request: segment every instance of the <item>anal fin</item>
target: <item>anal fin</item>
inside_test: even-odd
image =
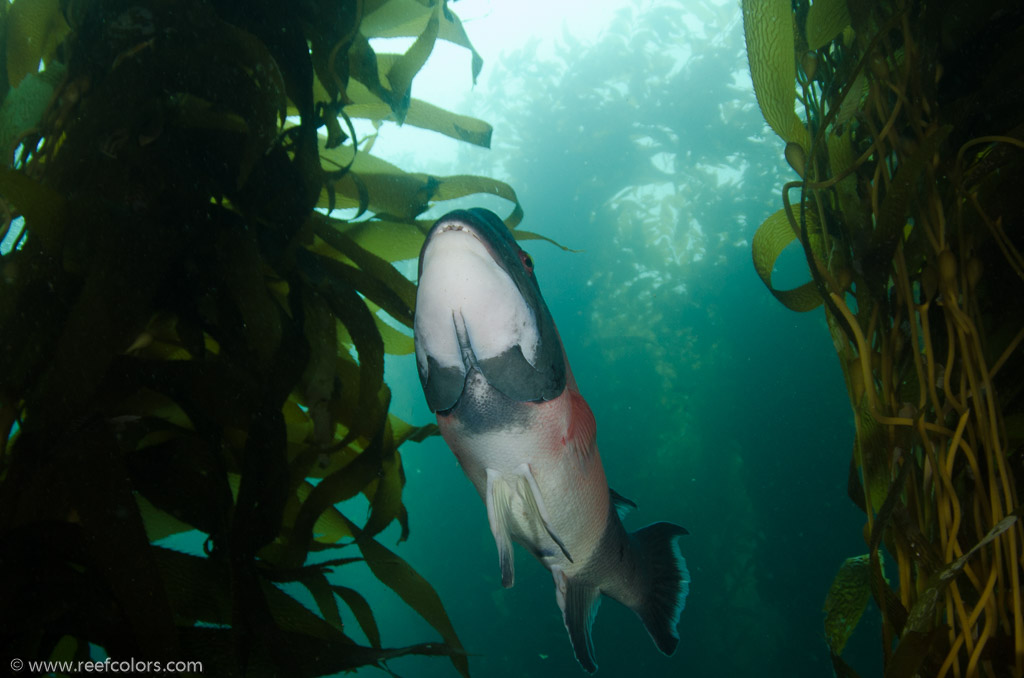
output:
[[[577,579],[570,579],[561,568],[556,566],[551,569],[555,581],[557,602],[563,614],[563,619],[576,657],[583,669],[592,674],[597,670],[591,631],[592,625],[600,603],[600,590]]]

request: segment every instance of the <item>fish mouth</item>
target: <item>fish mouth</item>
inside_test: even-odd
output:
[[[444,233],[454,231],[456,231],[468,233],[479,239],[478,235],[471,229],[462,223],[453,221],[444,224],[440,230],[440,233]]]
[[[506,275],[511,275],[506,262],[504,262],[495,245],[486,234],[467,220],[462,218],[450,218],[446,216],[440,220],[428,234],[421,251],[420,260],[420,272],[422,276],[423,259],[428,248],[434,248],[436,243],[443,238],[446,242],[455,243],[458,239],[448,241],[456,235],[467,235],[472,237],[473,241],[465,240],[464,249],[478,248],[478,256],[489,258],[492,263]]]
[[[500,265],[498,257],[495,256],[494,248],[481,233],[470,225],[459,221],[453,220],[442,224],[439,227],[429,238],[424,248],[431,243],[437,238],[452,233],[465,234],[473,237],[477,242],[481,244],[495,262]]]

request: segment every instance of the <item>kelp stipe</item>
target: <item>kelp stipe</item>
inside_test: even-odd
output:
[[[850,464],[849,495],[866,514],[864,536],[869,552],[844,564],[826,600],[826,631],[837,675],[857,675],[839,655],[871,592],[882,614],[882,653],[887,676],[991,676],[1024,674],[1024,614],[1021,597],[1024,532],[1021,519],[1024,359],[1019,347],[1024,335],[1024,269],[1019,231],[1004,226],[1021,214],[1024,161],[1022,79],[1020,70],[1022,10],[984,3],[745,0],[743,8],[751,72],[760,107],[772,129],[787,142],[785,157],[801,177],[783,187],[783,209],[764,222],[753,243],[754,266],[770,291],[791,310],[808,311],[823,303],[855,415],[856,439]],[[812,279],[794,290],[775,290],[770,279],[776,257],[794,239],[804,248]],[[892,585],[883,571],[883,546],[894,566]]]
[[[435,591],[406,563],[374,538],[395,520],[408,533],[400,444],[433,434],[434,427],[415,428],[388,413],[390,393],[383,376],[384,355],[412,352],[412,338],[381,319],[382,312],[410,328],[416,289],[391,263],[418,253],[426,226],[417,217],[433,203],[482,191],[508,198],[512,226],[522,214],[512,188],[485,177],[411,175],[360,150],[349,119],[358,116],[422,126],[473,144],[488,145],[490,125],[429,106],[410,97],[410,84],[439,38],[472,49],[459,21],[443,2],[174,2],[167,0],[68,2],[21,0],[0,5],[6,28],[3,89],[37,78],[50,89],[41,108],[7,105],[0,114],[0,138],[11,141],[0,176],[5,235],[0,319],[0,636],[6,657],[87,660],[93,643],[113,658],[200,661],[203,674],[324,676],[410,654],[447,656],[462,675],[469,675],[465,652]],[[436,630],[442,641],[388,649],[387,632],[362,595],[344,584],[345,565],[361,560]],[[205,534],[204,557],[183,553],[153,543],[193,529]],[[401,34],[417,38],[405,54],[376,54],[368,39]],[[361,493],[371,505],[365,524],[354,523],[335,505]],[[363,647],[348,637],[337,598],[343,600],[369,643]],[[320,614],[313,614],[288,593],[297,584],[309,592]],[[334,208],[352,208],[353,221],[330,216]]]

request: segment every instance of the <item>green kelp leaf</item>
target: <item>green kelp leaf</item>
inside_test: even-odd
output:
[[[241,478],[231,522],[231,540],[234,548],[252,556],[264,546],[277,538],[283,524],[283,516],[289,493],[286,428],[280,407],[261,403],[254,406],[247,428],[243,452],[240,459]]]
[[[345,453],[350,443],[357,443],[357,449],[352,454],[358,454],[377,433],[386,415],[386,406],[389,401],[390,393],[386,385],[382,385],[371,401],[362,400],[362,391],[351,386],[360,383],[361,368],[352,358],[351,353],[353,345],[342,325],[339,334],[339,345],[342,349],[336,364],[336,372],[339,383],[343,385],[328,404],[331,413],[337,425],[335,438],[341,440],[331,445],[329,458],[323,471],[336,468],[339,463],[347,463],[347,459],[341,462],[334,458],[340,453]],[[310,469],[310,475],[318,475],[317,471]]]
[[[333,505],[321,513],[314,525],[314,539],[318,542],[326,544],[337,544],[340,540],[353,537],[341,513]],[[306,484],[306,492],[303,501],[313,486]]]
[[[394,436],[399,446],[408,441],[417,442],[421,442],[428,437],[438,435],[439,430],[436,424],[432,423],[421,426],[414,426],[392,414],[389,414],[389,418],[392,428]]]
[[[231,620],[230,584],[227,571],[220,564],[205,557],[196,556],[161,546],[153,546],[153,554],[176,618],[188,624],[199,622],[210,624],[229,624]]]
[[[932,629],[928,632],[908,631],[901,636],[898,646],[886,665],[884,678],[913,678],[923,673],[918,673],[931,653],[933,646],[949,633],[948,627],[941,626]]]
[[[170,536],[195,529],[194,527],[178,519],[166,512],[156,507],[151,503],[140,493],[136,493],[135,498],[147,537],[151,543]]]
[[[459,17],[454,13],[446,3],[441,3],[443,11],[439,34],[441,39],[463,47],[470,51],[472,55],[471,72],[473,85],[477,84],[477,79],[482,69],[483,60],[472,44]]]
[[[172,115],[171,120],[175,125],[188,129],[200,129],[224,132],[231,132],[246,135],[250,130],[249,125],[245,118],[234,112],[220,109],[211,102],[199,96],[185,92],[170,94],[169,103]]]
[[[858,419],[857,434],[855,442],[855,457],[862,474],[862,480],[871,503],[871,511],[877,513],[883,505],[890,491],[892,480],[888,459],[888,453],[886,433],[883,427],[879,425],[870,411],[866,393],[857,412]],[[874,384],[867,384],[865,388],[874,388]]]
[[[335,388],[335,368],[338,350],[337,323],[326,301],[313,290],[305,289],[303,293],[304,324],[305,334],[310,346],[310,356],[301,380],[301,399],[308,412],[308,421],[312,422],[313,443],[320,448],[328,447],[333,437],[334,423],[329,414],[328,405]],[[293,412],[294,427],[298,429],[305,421]],[[293,440],[291,433],[293,426],[289,424],[289,441]]]
[[[318,84],[325,88],[324,95],[320,95],[314,86],[314,100],[320,102],[334,101],[342,94],[347,76],[348,49],[357,35],[365,6],[358,3],[343,3],[339,6],[325,3],[321,7],[316,20],[308,24],[311,60]]]
[[[852,120],[862,111],[867,99],[870,89],[865,71],[861,71],[847,90],[839,106],[838,112],[833,123],[833,127],[838,129],[843,127]],[[845,139],[846,145],[850,146],[849,155],[849,162],[842,164],[832,164],[832,175],[838,175],[852,164],[854,157],[852,146],[851,134],[845,134],[833,140],[834,135],[828,135],[827,141],[830,151],[830,163],[834,143]]]
[[[795,82],[796,78],[794,22],[790,0],[743,0],[742,7],[746,44],[751,75],[758,104],[766,121],[783,140],[797,143],[807,152],[810,147],[810,136],[795,112]]]
[[[533,232],[516,229],[512,231],[514,236],[517,241],[540,240],[551,244],[566,252],[575,253],[581,252],[583,250],[575,250],[564,245],[547,236]]]
[[[411,355],[415,350],[415,342],[413,336],[402,332],[387,323],[376,314],[374,314],[375,321],[383,341],[385,353],[389,355]]]
[[[364,17],[361,27],[363,34],[369,37],[413,37],[421,35],[432,16],[431,3],[418,2],[414,0],[391,0],[376,10],[366,9],[368,15]],[[435,6],[440,6],[438,34],[439,38],[468,49],[472,54],[472,76],[474,85],[484,62],[472,45],[458,16],[443,2],[437,2]]]
[[[1024,510],[1024,505],[1017,507],[1016,512],[1004,518],[990,529],[974,546],[955,561],[947,565],[940,571],[929,579],[927,588],[920,593],[917,601],[909,613],[906,624],[906,632],[926,633],[931,630],[934,624],[935,612],[946,586],[958,576],[966,564],[978,551],[1001,535],[1015,524],[1019,518],[1019,514]]]
[[[336,507],[330,506],[317,518],[313,528],[313,540],[309,544],[309,551],[320,551],[329,548],[338,548],[338,542],[353,537]],[[299,546],[289,538],[277,540],[261,549],[258,555],[262,561],[282,567],[297,567]],[[303,504],[309,496],[315,486],[304,479],[296,488],[286,505],[282,523],[288,535],[292,533]],[[274,578],[273,574],[267,573],[268,577]],[[289,581],[293,579],[281,579]]]
[[[0,150],[5,155],[0,160],[0,165],[7,166],[11,164],[17,143],[25,134],[38,127],[43,115],[51,101],[55,87],[59,85],[66,73],[66,68],[58,62],[54,62],[44,71],[28,74],[16,88],[11,88],[8,92],[0,80],[0,92],[7,91],[0,112]],[[0,16],[0,53],[3,52],[2,40],[3,32],[2,16]]]
[[[401,102],[400,106],[393,109],[400,123],[404,121],[407,113],[411,87],[413,79],[423,67],[432,52],[439,32],[442,9],[445,3],[437,1],[425,26],[414,42],[405,53],[391,64],[387,71],[387,79],[396,102]]]
[[[382,531],[402,514],[402,492],[405,482],[404,473],[389,423],[386,421],[381,447],[381,467],[376,481],[364,490],[364,494],[370,503],[370,516],[363,528],[363,537],[372,537]],[[403,525],[403,529],[398,542],[404,541],[408,536],[407,525]]]
[[[8,14],[10,6],[9,2],[0,4],[0,53],[5,63],[7,59],[7,32]],[[0,92],[4,92],[8,93],[12,88],[9,82],[6,67],[0,69]]]
[[[860,678],[859,674],[843,660],[840,656],[833,652],[830,653],[833,669],[836,678]]]
[[[427,209],[431,198],[436,188],[437,179],[423,173],[407,173],[395,166],[367,153],[358,153],[349,172],[329,184],[334,193],[334,207],[367,209],[378,214],[386,214],[401,220],[412,220]],[[343,168],[350,160],[351,148],[324,150],[320,156],[329,163]],[[331,194],[326,185],[316,206],[327,210],[331,205]]]
[[[493,129],[491,125],[478,119],[454,113],[438,107],[421,100],[412,98],[403,124],[437,132],[460,141],[464,141],[485,148],[489,148]],[[346,106],[344,110],[350,117],[373,120],[379,122],[387,120],[399,122],[386,102],[375,96],[363,85],[357,81],[353,81],[348,88],[349,96],[355,103]]]
[[[791,290],[778,290],[773,287],[771,279],[775,262],[784,249],[797,238],[784,209],[776,212],[765,220],[755,233],[752,243],[752,252],[754,267],[762,281],[773,295],[784,305],[793,311],[804,312],[812,310],[823,302],[812,280]],[[809,232],[812,220],[816,224],[817,220],[814,211],[806,211]]]
[[[378,99],[385,102],[393,109],[397,107],[392,92],[381,82],[381,69],[378,62],[378,57],[366,37],[360,33],[355,36],[348,53],[349,63],[349,88],[355,83],[360,83]],[[344,103],[348,103],[347,92],[342,94]]]
[[[167,591],[161,582],[157,564],[134,500],[132,486],[114,435],[103,420],[94,420],[68,435],[53,448],[61,450],[51,460],[54,471],[45,497],[56,497],[68,515],[75,514],[82,529],[83,542],[90,561],[88,567],[93,568],[109,589],[118,613],[132,630],[136,647],[152,656],[171,656],[176,645],[176,632]],[[51,512],[50,502],[41,498]]]
[[[240,226],[236,228],[222,228],[216,237],[217,272],[231,309],[239,313],[240,323],[233,323],[244,331],[244,340],[249,349],[254,353],[261,365],[266,365],[275,357],[282,338],[282,325],[281,310],[268,291],[263,259],[253,232]]]
[[[931,131],[907,160],[899,164],[880,207],[876,228],[872,236],[869,252],[865,253],[864,259],[872,264],[872,272],[883,280],[887,279],[893,252],[903,232],[910,203],[918,190],[925,166],[932,161],[939,147],[953,129],[949,124]]]
[[[852,167],[856,158],[853,149],[851,134],[830,134],[826,136],[829,159],[830,172],[834,175],[842,174]],[[852,178],[855,182],[856,177],[847,177],[848,179]]]
[[[471,175],[454,175],[438,179],[438,184],[432,196],[434,201],[443,201],[456,199],[476,194],[483,194],[496,195],[514,204],[513,212],[503,220],[509,229],[514,229],[522,220],[523,212],[514,189],[507,183],[486,177]]]
[[[321,614],[326,621],[339,631],[343,631],[343,625],[339,610],[333,594],[333,588],[329,583],[323,570],[307,570],[297,580],[310,592]]]
[[[16,87],[24,77],[39,70],[40,60],[49,60],[58,45],[68,33],[69,29],[60,7],[60,0],[14,0],[7,12],[6,63],[8,80],[10,87]]]
[[[338,227],[338,222],[327,217],[317,219],[313,231],[335,250],[355,263],[365,275],[355,286],[362,294],[376,303],[393,317],[407,326],[412,328],[412,315],[416,297],[416,286],[399,272],[386,260],[363,248]]]
[[[361,551],[372,573],[383,583],[397,594],[440,634],[447,644],[457,653],[451,656],[452,663],[462,676],[469,677],[468,661],[461,643],[438,595],[426,580],[421,576],[404,560],[371,538],[363,536],[360,530],[349,520],[349,527],[356,536],[356,544]]]
[[[373,315],[384,344],[385,353],[389,355],[408,355],[414,352],[415,348],[413,335],[405,333],[389,324],[378,312],[382,309],[369,300],[365,300]]]
[[[64,197],[52,189],[41,184],[22,172],[4,167],[0,167],[0,192],[25,218],[30,236],[39,238],[43,250],[52,253],[57,251],[60,246],[65,214],[67,209]]]
[[[507,183],[486,177],[469,175],[458,175],[440,177],[419,173],[407,173],[395,166],[367,153],[358,153],[349,172],[329,185],[333,191],[334,208],[363,208],[395,220],[411,222],[434,202],[448,201],[476,194],[496,195],[514,204],[512,213],[503,220],[509,228],[514,228],[522,220],[523,212],[516,193]],[[330,166],[345,167],[351,159],[351,148],[325,150],[321,156]],[[328,209],[332,202],[332,193],[326,188],[322,191],[317,207]]]
[[[414,37],[421,35],[434,12],[431,2],[419,2],[415,0],[389,0],[379,4],[375,9],[365,8],[366,13],[360,25],[360,32],[369,38]]]
[[[16,438],[20,429],[14,427],[19,415],[16,407],[12,403],[0,401],[0,463],[6,463],[4,459],[8,445],[12,443]]]
[[[314,526],[325,511],[337,504],[357,495],[378,478],[382,468],[383,429],[358,456],[348,464],[324,477],[311,491],[303,503],[295,520],[283,566],[298,567],[304,562],[313,538]],[[351,532],[352,523],[339,513],[348,526]],[[358,536],[357,531],[351,534]]]
[[[346,282],[361,294],[381,307],[397,320],[410,327],[412,326],[412,308],[406,305],[402,299],[389,287],[378,278],[364,271],[349,265],[328,258],[323,265],[330,275]]]
[[[372,609],[363,596],[353,589],[341,586],[332,586],[331,590],[342,599],[352,612],[372,647],[380,648],[380,633],[373,614]]]
[[[333,545],[342,540],[353,536],[350,532],[339,511],[333,505],[323,511],[316,520],[313,527],[313,539],[321,545]],[[283,524],[293,529],[302,506],[313,490],[315,486],[304,479],[295,489],[294,494],[286,506]],[[285,553],[276,542],[264,548],[260,553],[260,557],[269,562],[279,562]],[[347,460],[349,462],[356,457],[353,453]],[[331,473],[338,469],[331,469]]]
[[[815,0],[808,11],[806,19],[806,38],[809,50],[816,50],[822,47],[832,40],[848,26],[851,22],[847,6],[847,0]]]
[[[373,317],[363,300],[346,279],[344,272],[337,269],[339,263],[300,249],[297,253],[297,260],[304,273],[327,302],[335,316],[345,327],[355,346],[359,359],[358,403],[363,411],[360,419],[358,428],[352,429],[358,432],[370,431],[380,423],[384,414],[375,408],[365,409],[378,402],[378,394],[383,383],[384,347]],[[342,381],[343,388],[352,391],[351,385]]]
[[[853,452],[850,457],[850,462],[848,467],[847,490],[847,497],[862,511],[867,513],[864,489],[860,478],[857,445],[854,441]]]
[[[336,443],[325,453],[321,453],[315,458],[316,463],[312,464],[306,473],[306,477],[313,478],[323,478],[350,464],[365,448],[370,443],[364,436],[357,436],[356,439],[341,447]],[[341,417],[335,431],[335,439],[339,441],[348,437],[350,432],[347,419],[357,415],[357,413]],[[336,404],[332,404],[336,411],[341,411],[342,407]]]
[[[190,241],[178,228],[162,223],[150,223],[141,231],[133,219],[112,217],[98,224],[96,215],[83,215],[74,232],[67,232],[68,240],[74,238],[84,245],[87,233],[90,256],[89,269],[77,298],[65,317],[60,337],[25,403],[28,408],[37,407],[33,419],[42,430],[56,430],[71,418],[94,407],[94,397],[111,363],[130,345],[152,315],[153,300],[172,262]]]
[[[260,579],[260,586],[277,627],[281,631],[297,633],[310,638],[324,640],[350,640],[335,625],[317,616],[305,606],[270,582]],[[332,594],[328,588],[326,593],[330,598],[329,606],[334,606],[337,611]]]
[[[830,649],[837,655],[841,654],[847,641],[852,634],[871,596],[871,572],[869,564],[869,554],[848,558],[842,565],[831,586],[824,605],[825,617],[825,633]]]
[[[49,661],[54,662],[70,663],[76,661],[84,662],[90,660],[90,653],[89,643],[81,641],[70,635],[65,635],[55,644],[49,656]]]
[[[351,222],[336,222],[335,228],[344,233],[362,248],[389,262],[393,262],[413,259],[418,257],[427,233],[432,225],[434,220],[416,220],[408,223],[396,221],[374,220]]]

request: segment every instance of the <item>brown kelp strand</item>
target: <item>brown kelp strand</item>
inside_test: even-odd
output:
[[[983,3],[747,0],[743,7],[751,72],[760,107],[771,128],[787,142],[785,158],[800,176],[783,188],[783,208],[763,224],[752,244],[755,267],[770,291],[791,310],[806,311],[823,306],[853,408],[856,432],[850,467],[850,497],[865,513],[864,539],[869,551],[844,563],[826,600],[826,634],[838,675],[856,675],[840,655],[871,594],[882,614],[882,652],[887,676],[996,676],[1024,674],[1024,611],[1022,605],[1024,451],[1024,262],[1018,222],[1024,205],[1020,187],[1024,171],[1024,78],[1019,70],[1024,14],[1020,9]],[[770,277],[777,257],[794,240],[804,251],[812,280],[794,290],[775,290]]]
[[[482,66],[457,17],[441,2],[158,0],[18,0],[2,3],[0,221],[6,241],[0,265],[0,638],[8,658],[89,660],[92,644],[112,657],[200,661],[205,675],[314,675],[335,674],[409,654],[447,657],[461,674],[468,675],[467,656],[436,592],[408,564],[374,537],[396,522],[405,538],[410,527],[402,496],[405,479],[399,445],[434,434],[435,427],[414,427],[390,414],[384,356],[412,352],[411,327],[416,288],[392,264],[417,254],[427,226],[419,216],[434,203],[486,191],[508,199],[510,227],[522,216],[512,188],[483,176],[440,177],[406,172],[360,149],[351,118],[410,124],[486,147],[492,130],[484,121],[455,115],[411,97],[410,84],[441,38],[473,52],[473,78]],[[389,625],[346,580],[346,566],[361,560],[436,630],[439,641],[388,648]],[[368,40],[381,35],[414,38],[404,54],[376,53]],[[360,495],[369,502],[369,515],[360,524],[345,515],[345,500]],[[353,641],[341,615],[350,613],[369,644]],[[204,544],[201,553],[176,549],[185,534]],[[292,596],[299,587],[315,601],[315,613]]]

